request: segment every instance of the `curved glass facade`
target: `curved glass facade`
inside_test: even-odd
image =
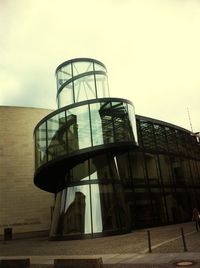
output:
[[[83,58],[85,59],[76,59],[68,61],[63,63],[58,67],[56,71],[57,83],[57,93],[58,107],[60,108],[68,105],[86,100],[101,98],[109,97],[109,91],[107,77],[107,71],[105,66],[101,62],[91,59]]]
[[[51,238],[70,238],[70,236],[86,236],[90,237],[104,234],[124,232],[130,230],[130,224],[128,211],[125,202],[124,195],[116,163],[116,158],[111,154],[102,154],[89,159],[78,165],[72,169],[66,175],[68,184],[67,182],[65,189],[57,193],[55,210],[50,233]]]
[[[38,124],[35,130],[35,136],[36,168],[37,168],[46,163],[63,155],[66,155],[75,152],[81,152],[80,149],[90,148],[95,150],[94,146],[123,142],[131,142],[137,145],[137,133],[135,129],[136,122],[134,114],[130,116],[134,111],[133,105],[129,101],[120,99],[105,98],[81,103],[78,105],[73,105],[67,106],[60,110],[49,115]]]
[[[56,212],[53,219],[51,233],[51,238],[57,238],[62,237],[68,239],[72,236],[83,237],[94,237],[111,233],[122,233],[131,229],[190,221],[192,208],[200,206],[200,146],[195,135],[186,130],[167,123],[141,116],[136,116],[139,142],[138,150],[130,149],[124,152],[110,153],[106,153],[90,158],[86,161],[78,165],[66,174],[66,188],[57,194],[56,202],[60,202],[64,205],[55,207]],[[82,220],[78,220],[74,203],[76,203],[76,195],[81,195],[84,201],[79,207]],[[62,226],[69,226],[66,230]],[[74,224],[77,221],[79,225]]]

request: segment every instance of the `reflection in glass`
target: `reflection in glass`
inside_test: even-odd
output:
[[[107,231],[110,230],[114,231],[115,230],[120,229],[120,220],[118,212],[118,207],[114,192],[113,193],[113,188],[111,184],[100,184],[99,187],[100,191],[100,195],[102,214],[102,219],[103,231]]]
[[[67,194],[66,199],[64,215],[64,226],[63,231],[64,235],[71,234],[84,234],[91,233],[91,224],[90,201],[89,186],[87,185],[82,185],[78,186],[70,187],[67,190]]]
[[[66,127],[65,118],[65,114],[64,112],[54,116],[47,121],[48,135],[48,140],[47,138],[48,146],[48,160],[51,160],[65,153],[66,151]]]
[[[68,84],[63,88],[58,97],[58,102],[59,108],[72,104],[74,101],[73,89],[73,85],[74,84],[70,83]]]
[[[77,182],[75,183],[82,181],[89,181],[89,175],[88,160],[85,160],[85,161],[81,163],[70,169],[71,170],[67,173],[66,178],[69,184],[69,182],[74,182],[72,183]]]
[[[67,64],[69,65],[64,66],[60,69],[59,70],[57,73],[57,88],[58,88],[68,80],[71,78],[72,78],[71,64]]]
[[[114,135],[113,126],[112,113],[111,102],[103,102],[105,103],[101,103],[101,106],[99,112],[101,118],[103,134],[103,138],[104,144],[110,143],[114,142]]]
[[[118,168],[121,180],[123,180],[123,182],[130,181],[131,179],[130,166],[129,162],[128,153],[125,153],[117,155],[117,158]]]
[[[101,207],[100,198],[99,185],[97,184],[93,184],[91,185],[91,189],[92,207],[92,212],[93,228],[93,232],[95,233],[104,231],[103,230],[102,219],[102,215],[101,211],[102,211]]]
[[[92,136],[93,146],[103,144],[103,135],[102,122],[100,114],[100,103],[93,103],[95,104],[90,104],[90,109],[91,123],[91,128]]]
[[[86,106],[82,106],[71,109],[67,111],[67,120],[70,124],[70,126],[68,130],[68,141],[69,151],[73,151],[91,146],[91,138],[90,129],[89,116],[88,105],[84,105]]]
[[[138,144],[138,140],[137,131],[136,124],[135,111],[133,106],[129,104],[127,104],[128,106],[129,119],[131,124],[133,137],[134,137],[133,139],[135,140],[136,144]]]
[[[46,148],[47,150],[46,143],[46,122],[44,122],[44,123],[40,125],[36,132],[36,168],[37,168],[41,165],[45,163],[46,163],[47,159]]]

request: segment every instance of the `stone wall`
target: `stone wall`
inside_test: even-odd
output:
[[[27,232],[48,230],[50,226],[51,212],[51,206],[53,206],[54,199],[54,195],[41,190],[35,186],[33,182],[34,166],[34,149],[33,130],[37,123],[45,116],[51,112],[50,110],[34,108],[14,107],[0,106],[0,234],[3,234],[5,228],[11,227],[13,229],[13,233],[18,233]]]

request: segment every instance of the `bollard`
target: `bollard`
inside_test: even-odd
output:
[[[184,252],[188,251],[187,248],[184,234],[183,227],[181,227],[181,234],[183,243],[184,251]]]
[[[151,231],[147,230],[148,239],[148,243],[149,253],[153,252],[152,251],[151,246],[151,241],[150,232]]]

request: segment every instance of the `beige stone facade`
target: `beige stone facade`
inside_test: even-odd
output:
[[[34,147],[33,132],[36,125],[42,118],[51,112],[51,110],[34,108],[16,107],[0,106],[0,235],[4,233],[4,228],[11,227],[14,234],[27,232],[48,230],[50,226],[51,216],[51,208],[53,205],[54,199],[54,195],[41,190],[36,187],[33,182],[34,166]]]

